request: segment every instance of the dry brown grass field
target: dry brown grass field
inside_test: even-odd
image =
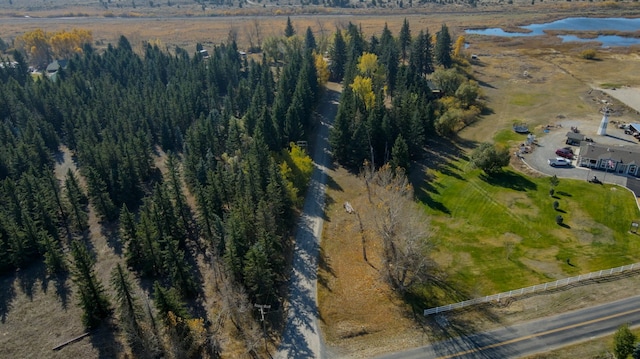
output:
[[[479,54],[479,62],[473,66],[474,75],[483,85],[484,95],[493,113],[459,134],[464,139],[474,141],[489,140],[496,132],[509,126],[513,121],[526,119],[531,125],[551,122],[557,115],[598,119],[597,108],[586,95],[591,87],[606,83],[640,86],[640,58],[637,49],[613,50],[598,50],[597,62],[584,60],[577,55],[591,44],[567,45],[550,38],[538,40],[499,39],[469,36],[469,53]],[[380,266],[377,251],[379,245],[371,233],[366,233],[369,264],[363,262],[359,231],[353,216],[345,214],[341,204],[348,199],[357,210],[366,200],[363,183],[351,173],[337,167],[330,172],[331,181],[324,234],[319,288],[320,314],[331,357],[365,357],[424,344],[442,335],[425,323],[416,319],[408,307],[383,283],[377,270]],[[255,16],[248,10],[238,16],[200,16],[195,7],[169,13],[151,13],[143,8],[122,10],[127,17],[111,17],[104,10],[84,6],[38,10],[10,10],[0,5],[0,38],[7,40],[38,27],[50,32],[77,27],[91,30],[97,44],[115,43],[120,35],[126,35],[132,44],[139,46],[143,41],[157,41],[169,47],[179,46],[194,52],[197,41],[209,47],[226,41],[230,32],[236,34],[240,48],[248,47],[248,31],[258,23],[263,37],[282,34],[286,23],[285,16]],[[104,330],[55,352],[50,348],[83,333],[81,314],[69,278],[47,278],[41,265],[14,276],[0,278],[0,303],[6,304],[6,317],[0,319],[0,358],[81,358],[114,357],[124,341]],[[309,25],[319,38],[350,22],[360,25],[367,38],[380,32],[386,22],[396,35],[404,18],[409,20],[413,34],[425,28],[433,34],[446,22],[455,37],[465,28],[501,26],[506,27],[576,15],[591,16],[626,16],[640,13],[636,3],[610,3],[562,2],[531,6],[528,1],[511,6],[490,5],[475,9],[453,6],[414,11],[403,10],[384,13],[368,13],[299,15],[293,10],[269,10],[268,15],[292,14],[292,22],[300,35]],[[604,297],[611,299],[625,296],[640,284],[636,277],[589,287],[578,287],[552,294],[524,299],[503,308],[491,307],[461,313],[452,320],[469,327],[483,329],[586,305]],[[92,244],[98,257],[97,269],[103,283],[107,283],[110,270],[120,258],[95,224],[92,228]],[[606,349],[606,345],[597,342],[536,358],[586,357]],[[203,306],[213,315],[219,304],[214,289],[216,284],[210,269],[203,272],[207,299]],[[240,357],[244,353],[230,329],[221,338],[227,357]],[[78,13],[95,16],[59,17]],[[12,301],[1,300],[12,296]]]

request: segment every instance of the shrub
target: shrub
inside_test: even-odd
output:
[[[597,54],[595,49],[585,49],[587,50],[583,50],[580,54],[580,58],[581,57],[584,59],[591,60],[595,59],[596,55]]]
[[[560,225],[564,224],[563,223],[563,217],[561,215],[557,215],[555,219],[557,224]]]
[[[488,143],[483,143],[475,149],[471,155],[471,161],[472,165],[483,170],[486,174],[492,174],[500,172],[503,168],[509,164],[510,157],[508,149],[495,146],[494,144]]]
[[[554,195],[555,191],[552,187],[549,191],[549,195],[552,196]]]
[[[558,210],[559,206],[559,202],[558,201],[554,201],[553,204],[553,206],[554,210]]]

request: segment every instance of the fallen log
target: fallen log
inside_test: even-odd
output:
[[[67,345],[80,340],[81,339],[89,335],[90,333],[91,332],[87,332],[79,336],[69,340],[53,348],[52,350],[55,351],[59,350]]]

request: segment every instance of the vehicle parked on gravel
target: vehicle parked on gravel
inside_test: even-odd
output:
[[[573,159],[574,155],[572,149],[570,148],[568,148],[564,147],[566,148],[561,148],[556,150],[555,154],[561,157],[563,157],[569,159]]]
[[[557,158],[548,160],[548,164],[553,167],[567,167],[571,166],[571,162],[569,159],[561,157],[557,157]]]

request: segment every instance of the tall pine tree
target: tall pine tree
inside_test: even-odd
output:
[[[96,275],[94,270],[95,260],[88,251],[85,245],[78,241],[73,241],[71,245],[71,253],[73,257],[73,279],[79,290],[80,304],[84,311],[82,319],[85,326],[92,328],[98,326],[102,320],[108,317],[111,313],[110,303],[103,287]]]

